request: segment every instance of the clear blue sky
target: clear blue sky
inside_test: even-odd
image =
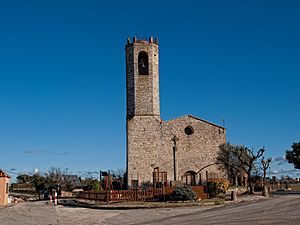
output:
[[[0,168],[17,173],[22,171],[31,172],[38,167],[42,172],[53,166],[65,169],[72,173],[105,169],[125,168],[125,43],[128,36],[148,37],[151,35],[159,38],[160,50],[160,73],[161,115],[164,120],[174,118],[182,115],[191,114],[221,125],[224,118],[227,130],[227,138],[231,143],[242,144],[255,149],[265,146],[268,155],[275,159],[272,165],[272,170],[293,170],[292,166],[284,162],[281,158],[292,143],[300,141],[300,94],[299,90],[300,76],[300,1],[259,0],[255,1],[176,1],[120,1],[73,0],[25,1],[0,1],[0,153],[1,157]],[[299,171],[290,174],[299,177]]]

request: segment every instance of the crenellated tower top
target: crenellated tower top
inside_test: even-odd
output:
[[[146,43],[150,44],[149,43],[158,45],[158,38],[155,37],[155,38],[152,36],[150,36],[149,39],[147,39],[134,37],[133,36],[132,41],[130,37],[127,38],[127,45],[134,43]]]

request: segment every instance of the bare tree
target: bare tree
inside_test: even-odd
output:
[[[260,149],[257,153],[254,153],[254,151],[247,148],[248,147],[237,145],[232,145],[229,143],[220,146],[217,158],[217,164],[224,169],[230,174],[234,177],[234,184],[236,184],[236,181],[238,174],[246,173],[248,180],[249,193],[254,193],[253,187],[253,183],[252,174],[255,168],[255,161],[262,156],[264,152],[264,148]]]
[[[246,147],[242,148],[238,151],[233,153],[236,155],[242,166],[243,171],[247,174],[248,177],[249,193],[252,194],[254,193],[253,184],[252,173],[255,168],[255,161],[261,157],[264,153],[264,148],[259,149],[255,154],[254,151],[249,149]]]
[[[46,172],[46,178],[47,186],[50,192],[52,193],[53,190],[56,190],[57,192],[61,192],[61,190],[65,190],[68,185],[68,181],[64,178],[64,176],[66,173],[67,172],[63,172],[60,168],[53,167]]]
[[[228,178],[232,179],[232,181],[233,185],[237,186],[238,184],[238,175],[239,175],[241,171],[241,167],[240,162],[237,157],[236,154],[232,153],[239,150],[237,149],[241,147],[239,146],[229,144],[231,143],[227,143],[219,146],[219,150],[216,163],[220,169],[227,171]]]
[[[266,185],[266,178],[267,170],[269,167],[272,160],[272,158],[268,158],[266,161],[264,157],[262,157],[261,162],[261,169],[263,172],[263,196],[269,197],[268,196],[268,191]]]

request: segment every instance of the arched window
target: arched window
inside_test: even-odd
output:
[[[138,56],[138,65],[139,75],[149,75],[149,71],[148,54],[146,52],[142,51],[141,51]]]

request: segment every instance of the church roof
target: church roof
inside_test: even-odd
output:
[[[181,116],[174,119],[169,120],[169,121],[176,120],[181,118],[188,117],[192,118],[196,120],[198,120],[202,122],[206,123],[210,125],[215,126],[219,128],[226,129],[225,127],[212,123],[206,120],[204,120],[195,116],[191,115],[188,114],[188,115]]]
[[[12,178],[10,176],[0,169],[0,177]]]

